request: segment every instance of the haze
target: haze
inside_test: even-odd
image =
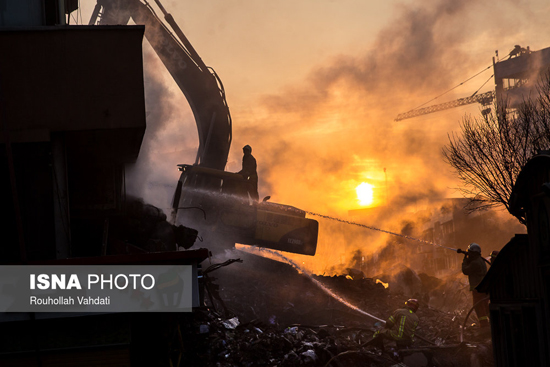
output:
[[[479,114],[479,105],[473,105],[397,122],[395,116],[420,105],[455,86],[491,65],[497,49],[502,60],[516,44],[536,50],[550,46],[549,2],[543,1],[463,1],[441,0],[407,1],[240,1],[236,0],[185,2],[164,0],[163,5],[174,17],[206,64],[214,68],[223,81],[233,119],[233,143],[226,171],[239,171],[243,145],[250,144],[258,162],[260,197],[271,195],[272,201],[292,205],[308,211],[346,217],[348,210],[361,208],[354,189],[363,182],[374,185],[374,203],[389,202],[384,216],[375,220],[389,230],[400,228],[401,220],[428,200],[459,196],[454,189],[458,184],[451,169],[442,161],[441,148],[447,141],[447,134],[457,129],[464,113]],[[198,144],[195,123],[187,103],[150,47],[145,46],[144,56],[148,126],[139,160],[128,175],[129,191],[162,208],[168,208],[177,178],[176,164],[194,162]],[[332,258],[351,257],[351,251],[359,247],[375,247],[386,241],[371,234],[357,234],[358,238],[346,239],[339,226],[322,222],[317,260],[304,257],[314,271],[321,271]],[[491,90],[493,86],[490,70],[432,103],[437,103],[471,95],[489,79],[480,92]],[[96,1],[82,1],[82,17],[86,24]]]

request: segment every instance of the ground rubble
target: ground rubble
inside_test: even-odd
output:
[[[420,325],[417,331],[418,338],[409,350],[397,350],[389,344],[384,352],[370,346],[365,347],[364,343],[371,339],[374,330],[382,325],[380,321],[352,309],[335,299],[317,286],[315,280],[321,283],[347,301],[377,318],[385,320],[394,309],[401,307],[406,299],[405,295],[393,294],[381,284],[370,278],[354,279],[349,276],[315,276],[311,278],[287,265],[263,259],[254,259],[251,266],[236,264],[218,269],[209,275],[210,289],[217,297],[206,297],[208,307],[195,310],[192,319],[184,330],[186,350],[184,357],[190,365],[205,366],[438,366],[493,366],[490,331],[469,326],[464,329],[464,311],[446,312],[426,306],[419,308]]]

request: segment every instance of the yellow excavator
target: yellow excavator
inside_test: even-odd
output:
[[[197,229],[206,246],[217,248],[239,244],[251,245],[306,255],[315,255],[318,235],[318,222],[306,217],[305,211],[286,205],[269,202],[267,197],[260,202],[249,199],[246,193],[244,178],[238,174],[224,171],[232,139],[232,122],[222,82],[212,68],[207,67],[172,17],[158,0],[154,0],[171,30],[163,22],[148,3],[137,0],[98,0],[89,23],[103,25],[127,24],[130,18],[137,24],[145,25],[145,36],[186,97],[193,112],[198,129],[199,147],[194,164],[178,164],[181,175],[177,183],[173,200],[171,218],[172,224],[190,227]]]

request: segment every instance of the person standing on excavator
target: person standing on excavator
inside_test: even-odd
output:
[[[467,252],[460,250],[460,249],[456,251],[465,255],[462,264],[462,270],[463,274],[467,275],[469,280],[470,290],[472,292],[473,304],[475,311],[480,323],[480,327],[489,327],[489,301],[486,295],[479,292],[475,289],[483,279],[487,272],[487,267],[485,261],[481,256],[481,247],[476,243],[471,243],[468,247]]]
[[[259,199],[258,188],[258,183],[257,166],[256,159],[251,155],[252,149],[249,145],[244,145],[243,149],[242,170],[237,173],[243,176],[246,182],[246,188],[249,195],[256,203]]]
[[[405,307],[395,310],[392,315],[388,318],[384,327],[373,334],[373,339],[365,344],[365,346],[370,345],[377,347],[384,351],[384,340],[395,341],[398,349],[404,349],[409,347],[413,343],[416,330],[419,323],[419,319],[416,313],[420,304],[417,299],[410,299],[405,302]]]

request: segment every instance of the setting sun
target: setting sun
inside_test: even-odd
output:
[[[359,185],[356,188],[357,197],[359,201],[359,204],[365,206],[369,205],[373,203],[373,190],[374,186],[370,184],[364,182]]]

